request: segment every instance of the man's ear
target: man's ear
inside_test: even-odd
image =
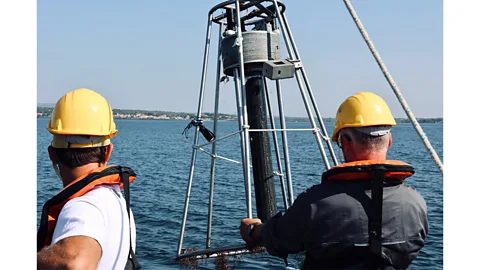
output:
[[[49,156],[51,161],[52,161],[53,164],[59,164],[59,163],[58,157],[53,147],[51,146],[49,146],[48,149]]]
[[[106,148],[105,164],[106,163],[107,163],[110,158],[113,148],[113,144],[111,142]]]
[[[389,142],[388,147],[390,147],[392,143],[392,139],[393,141],[392,136],[392,135],[393,134],[389,133]]]

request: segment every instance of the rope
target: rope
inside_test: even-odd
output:
[[[411,122],[424,144],[426,148],[430,153],[433,159],[438,166],[443,175],[443,165],[440,159],[430,143],[426,135],[423,131],[409,107],[406,101],[403,97],[398,87],[390,74],[387,69],[384,63],[369,36],[366,30],[361,22],[349,0],[343,0],[363,38],[367,44],[376,61],[398,99],[404,110]]]

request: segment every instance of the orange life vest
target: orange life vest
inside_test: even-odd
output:
[[[403,182],[405,178],[411,177],[414,173],[414,170],[412,166],[402,161],[394,160],[365,160],[361,161],[349,162],[333,167],[322,174],[322,183],[328,183],[336,181],[346,181],[359,180],[372,179],[374,170],[384,170],[384,177],[388,179],[398,180],[399,182]]]
[[[123,189],[124,183],[123,185],[121,174],[128,176],[128,182],[134,182],[136,175],[133,170],[127,167],[115,166],[107,166],[92,170],[92,171],[87,174],[75,180],[63,189],[60,192],[45,203],[42,210],[42,216],[40,222],[40,226],[37,235],[37,251],[40,251],[42,248],[51,244],[53,234],[57,221],[59,215],[64,205],[70,200],[84,195],[98,185],[104,185],[119,184],[121,190]]]

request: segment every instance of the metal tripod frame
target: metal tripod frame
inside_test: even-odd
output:
[[[326,144],[334,165],[338,165],[332,145],[318,108],[309,82],[285,14],[286,5],[276,0],[234,0],[221,3],[209,11],[202,73],[197,116],[197,120],[201,120],[204,97],[212,28],[212,23],[219,24],[219,42],[217,62],[215,101],[213,133],[217,135],[218,113],[222,64],[221,49],[222,34],[226,25],[227,25],[225,11],[231,12],[235,14],[236,37],[238,50],[238,65],[233,71],[237,108],[237,114],[239,131],[216,139],[206,144],[198,145],[199,139],[199,129],[198,125],[195,131],[191,162],[182,223],[177,252],[177,259],[192,257],[197,259],[217,257],[221,254],[230,255],[250,253],[260,251],[245,245],[211,248],[211,236],[214,187],[215,165],[217,158],[229,159],[221,157],[216,154],[216,142],[230,137],[239,134],[241,147],[243,172],[245,190],[247,217],[252,219],[252,208],[250,166],[250,132],[272,132],[278,170],[277,174],[280,180],[284,205],[286,209],[293,204],[294,199],[288,147],[287,131],[311,131],[314,135],[326,169],[331,168],[324,146]],[[295,76],[311,126],[311,128],[297,129],[288,129],[286,124],[280,80],[276,80],[276,89],[278,104],[280,124],[280,129],[276,129],[273,116],[267,82],[267,78],[263,75],[265,101],[269,116],[271,129],[251,129],[248,124],[245,83],[244,57],[243,50],[242,27],[255,24],[263,20],[278,23],[288,51],[289,60],[295,63]],[[186,252],[182,249],[197,152],[198,150],[206,152],[211,155],[210,184],[206,249],[192,252]],[[281,160],[280,149],[276,132],[281,132],[285,170],[284,174]],[[253,7],[257,8],[242,17],[241,12]],[[211,154],[205,151],[203,147],[212,144]],[[214,13],[220,10],[224,11],[221,15],[214,17]],[[284,175],[286,175],[287,186],[285,188]],[[264,3],[271,3],[265,7]],[[286,189],[288,189],[288,200]],[[318,122],[318,127],[315,116]]]

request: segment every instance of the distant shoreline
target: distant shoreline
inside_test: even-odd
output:
[[[418,117],[417,122],[421,124],[423,123],[434,124],[443,124],[443,121],[439,120],[435,120],[438,118],[419,118]],[[122,118],[114,117],[114,119],[127,120],[162,120],[166,121],[175,120],[189,121],[192,119],[165,119],[143,118]],[[307,118],[300,120],[289,120],[287,116],[286,118],[286,122],[293,123],[291,122],[304,123],[309,122],[309,119]],[[394,118],[398,125],[398,123],[410,123],[410,120],[405,118]],[[326,123],[333,123],[334,121],[335,120],[328,119],[324,119],[322,120]],[[37,116],[37,118],[45,119],[49,119],[51,117],[47,116]],[[232,119],[228,120],[224,119],[219,119],[218,121],[222,122],[223,121],[236,121],[236,119]],[[208,118],[207,119],[203,119],[201,120],[207,122],[209,121],[213,121],[213,119]],[[278,118],[274,119],[278,121]]]
[[[196,113],[175,112],[163,111],[132,110],[121,109],[113,109],[114,119],[137,120],[191,120],[196,118]],[[52,107],[37,107],[37,118],[50,118],[53,110]],[[418,123],[426,123],[443,124],[443,117],[439,117],[435,118],[417,118]],[[237,116],[232,114],[218,114],[218,121],[237,121]],[[309,122],[309,117],[285,117],[287,122]],[[214,113],[202,113],[202,121],[211,121],[214,117]],[[395,118],[397,123],[410,123],[409,118]],[[333,122],[336,120],[331,117],[326,117],[322,119],[325,122]],[[276,121],[279,117],[275,117]]]

